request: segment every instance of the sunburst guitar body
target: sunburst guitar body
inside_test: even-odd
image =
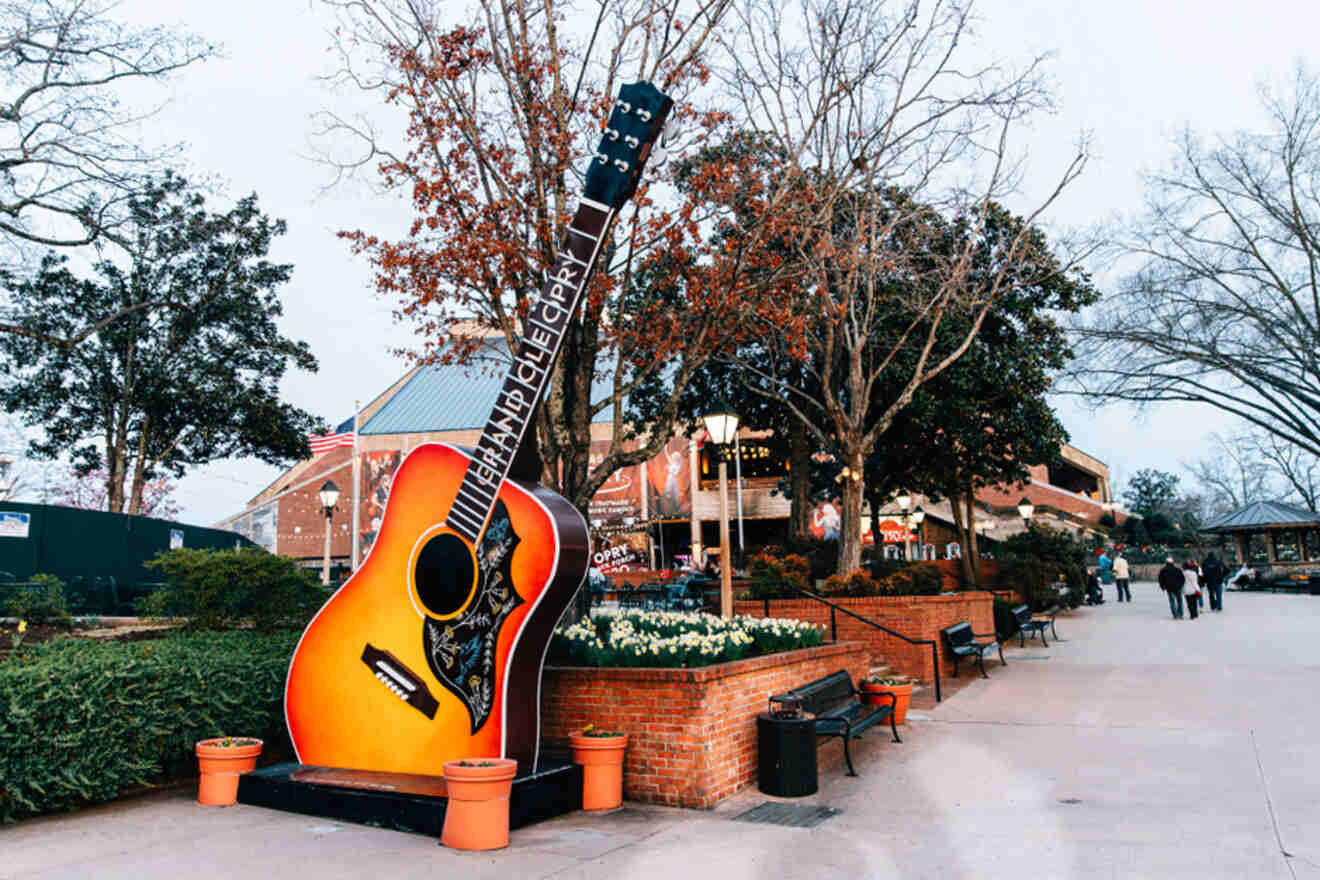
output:
[[[547,489],[508,477],[616,212],[631,195],[673,102],[647,82],[624,85],[586,175],[586,188],[540,296],[523,321],[521,341],[477,446],[469,451],[442,444],[426,444],[410,452],[395,476],[380,530],[365,562],[325,605],[306,630],[292,660],[284,699],[288,728],[301,764],[382,773],[440,776],[445,760],[501,756],[517,759],[523,773],[537,769],[540,673],[553,628],[585,577],[590,549],[585,521],[571,504]]]
[[[498,492],[490,524],[475,551],[446,523],[471,459],[468,452],[446,444],[425,444],[411,451],[398,470],[378,536],[362,566],[329,600],[306,630],[292,659],[285,698],[286,717],[298,759],[303,764],[390,772],[439,775],[446,760],[478,756],[507,756],[533,767],[537,751],[540,665],[553,627],[583,581],[590,556],[586,523],[575,508],[555,493],[534,485],[506,479]]]

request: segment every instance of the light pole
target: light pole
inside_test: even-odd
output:
[[[912,500],[911,495],[905,490],[901,490],[896,500],[900,508],[902,521],[905,528],[911,528],[911,523],[909,512]],[[904,541],[904,556],[911,562],[911,554],[908,549],[909,542]]]
[[[1025,530],[1030,530],[1030,525],[1034,511],[1034,506],[1027,497],[1023,497],[1019,502],[1017,506],[1018,511],[1023,520]]]
[[[729,510],[727,487],[727,464],[723,456],[719,455],[718,476],[720,492],[721,600],[721,617],[731,618],[733,606],[731,576],[732,572],[730,542]],[[733,440],[736,435],[739,418],[727,401],[720,399],[715,402],[711,410],[702,417],[713,443],[718,446],[724,446]]]
[[[327,587],[330,583],[331,528],[333,515],[339,496],[339,489],[333,481],[327,480],[320,490],[319,495],[326,521],[323,562],[322,583]]]
[[[911,521],[918,531],[918,549],[917,556],[918,560],[924,560],[924,529],[923,524],[925,516],[924,510],[920,505],[911,513]]]

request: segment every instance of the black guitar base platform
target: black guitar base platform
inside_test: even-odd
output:
[[[237,797],[240,803],[372,826],[441,837],[447,803],[440,778],[362,772],[284,763],[258,769],[240,777]],[[582,767],[568,762],[542,760],[538,772],[514,778],[510,799],[510,829],[514,829],[581,809],[582,801]]]

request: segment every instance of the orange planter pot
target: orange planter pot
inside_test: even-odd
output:
[[[457,849],[479,851],[505,848],[509,842],[509,800],[512,784],[517,768],[517,761],[500,758],[471,758],[463,761],[444,762],[444,775],[448,798],[441,840],[443,845]],[[490,766],[461,766],[465,764]]]
[[[628,739],[626,734],[602,737],[592,737],[578,733],[570,736],[574,762],[583,766],[583,809],[588,811],[613,809],[621,806],[623,761]]]
[[[866,683],[862,683],[862,690],[866,695],[874,694],[891,693],[895,695],[894,716],[894,724],[905,724],[907,713],[913,688],[913,682],[902,685],[885,685]],[[889,700],[879,697],[866,696],[864,700],[868,705],[887,705]]]
[[[253,770],[263,747],[262,740],[256,740],[255,744],[229,747],[217,745],[229,738],[217,738],[197,742],[194,747],[199,763],[200,777],[197,802],[204,805],[225,806],[235,804],[239,777],[243,773]]]

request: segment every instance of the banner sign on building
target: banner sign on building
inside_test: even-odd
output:
[[[10,512],[0,512],[0,537],[8,537],[25,538],[29,537],[30,525],[30,515],[26,513]]]
[[[917,536],[901,524],[893,520],[885,520],[880,523],[879,527],[884,543],[905,543],[916,540]]]

